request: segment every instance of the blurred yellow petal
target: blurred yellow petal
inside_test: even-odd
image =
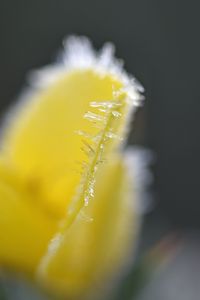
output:
[[[39,262],[37,276],[44,285],[56,292],[73,298],[92,293],[94,288],[109,280],[124,264],[131,250],[138,224],[135,206],[136,196],[124,162],[123,151],[119,152],[123,139],[126,138],[130,112],[137,107],[141,98],[139,92],[141,88],[131,77],[124,72],[121,62],[114,58],[111,45],[106,45],[99,54],[93,50],[88,40],[84,38],[72,38],[65,44],[66,49],[60,63],[32,75],[33,89],[24,95],[24,99],[13,112],[3,131],[1,143],[1,154],[3,162],[10,165],[16,172],[22,183],[22,191],[18,189],[18,184],[13,183],[8,185],[2,181],[0,206],[4,209],[7,221],[4,225],[2,220],[2,262],[32,271]],[[55,234],[55,227],[60,225]],[[32,250],[27,251],[29,244]],[[9,233],[6,241],[6,232]]]
[[[58,217],[63,217],[69,202],[74,195],[81,178],[82,165],[77,163],[89,162],[84,152],[93,152],[95,157],[96,149],[104,146],[106,138],[106,149],[119,142],[123,136],[128,118],[130,107],[134,107],[134,102],[138,101],[139,95],[134,84],[131,92],[127,91],[130,85],[129,78],[118,72],[113,67],[105,68],[105,63],[109,58],[111,49],[107,47],[99,56],[96,62],[86,64],[83,68],[79,61],[80,53],[85,52],[83,62],[87,59],[89,45],[84,41],[76,41],[70,57],[67,62],[68,65],[72,64],[72,68],[56,68],[52,70],[47,69],[48,76],[50,81],[26,96],[14,112],[12,117],[5,128],[2,139],[3,156],[23,175],[28,185],[33,186],[41,196],[45,208]],[[83,51],[79,49],[82,44],[86,43]],[[74,57],[78,62],[73,67]],[[83,137],[78,136],[77,132],[82,133]],[[45,79],[39,79],[41,84]],[[80,52],[76,58],[76,51]]]
[[[74,132],[80,129],[87,131],[91,130],[91,134],[95,135],[97,131],[96,128],[92,128],[91,124],[83,118],[84,113],[89,109],[89,104],[92,99],[110,99],[112,96],[112,87],[113,83],[112,79],[108,77],[101,79],[92,71],[75,71],[72,73],[63,74],[59,80],[47,88],[32,96],[19,110],[16,114],[9,127],[7,127],[3,145],[6,157],[24,176],[29,182],[33,182],[40,192],[44,193],[44,201],[48,201],[48,207],[56,213],[64,214],[67,202],[70,200],[76,185],[80,179],[80,166],[76,162],[86,160],[85,153],[81,150],[83,146],[81,138]],[[57,198],[58,195],[62,195],[59,200]]]
[[[121,157],[112,157],[106,165],[102,166],[97,177],[97,183],[96,192],[93,198],[88,205],[82,208],[69,228],[65,228],[65,223],[60,231],[55,237],[51,244],[47,253],[44,257],[39,268],[38,276],[40,281],[50,290],[68,296],[70,300],[78,298],[82,299],[90,293],[93,293],[95,289],[101,288],[102,282],[104,287],[111,277],[119,277],[118,273],[120,269],[125,263],[132,252],[133,246],[138,227],[138,217],[136,212],[136,208],[134,188],[128,175],[127,168]]]
[[[9,168],[2,163],[0,163],[0,266],[8,266],[13,269],[20,269],[21,271],[25,271],[29,273],[33,273],[41,257],[46,250],[48,243],[56,229],[56,225],[52,220],[48,219],[45,215],[35,208],[34,203],[34,199],[27,194],[20,182]]]

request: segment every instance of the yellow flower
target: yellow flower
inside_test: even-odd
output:
[[[113,57],[113,46],[107,43],[98,54],[94,51],[89,41],[85,38],[70,37],[64,44],[64,52],[57,63],[40,71],[35,71],[31,76],[31,87],[23,96],[16,108],[9,114],[1,135],[0,170],[0,265],[5,268],[24,272],[50,291],[71,299],[86,297],[115,277],[122,270],[127,258],[131,252],[137,230],[136,190],[128,172],[127,157],[122,145],[122,140],[126,137],[130,114],[138,105],[141,99],[139,92],[141,88],[123,69],[121,62]]]

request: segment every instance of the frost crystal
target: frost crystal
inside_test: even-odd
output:
[[[140,94],[144,92],[144,88],[142,86],[134,77],[130,75],[124,70],[123,65],[123,61],[114,57],[115,49],[113,43],[106,43],[99,52],[94,49],[90,41],[87,37],[70,36],[63,41],[64,51],[59,55],[58,61],[54,64],[50,66],[45,67],[39,71],[35,71],[31,72],[29,76],[32,85],[36,86],[41,88],[51,84],[56,81],[59,80],[63,73],[65,73],[71,70],[79,69],[91,69],[95,70],[98,74],[102,76],[110,74],[112,76],[118,81],[122,82],[123,89],[127,94],[127,100],[132,101],[133,105],[140,105],[143,99]],[[116,92],[120,94],[120,91]]]

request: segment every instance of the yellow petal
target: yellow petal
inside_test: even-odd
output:
[[[109,56],[107,47],[93,64],[88,62],[83,68],[79,62],[81,55],[76,53],[84,42],[78,41],[71,54],[68,48],[68,64],[72,68],[56,67],[54,71],[47,70],[50,83],[46,84],[27,96],[13,113],[11,120],[5,128],[2,140],[3,156],[11,164],[23,175],[28,186],[34,187],[35,193],[39,194],[43,200],[42,205],[57,217],[64,217],[67,206],[76,190],[81,178],[82,162],[88,163],[88,158],[85,152],[90,152],[94,157],[98,148],[104,147],[104,152],[118,143],[123,135],[128,118],[130,107],[140,98],[136,88],[133,84],[131,92],[126,91],[130,84],[129,78],[122,74],[118,74],[120,69],[112,58],[105,68],[106,60]],[[87,61],[88,46],[84,46],[86,53],[83,62]],[[93,162],[91,158],[89,164],[95,166]],[[82,139],[76,132],[83,134]],[[76,65],[73,66],[75,56]],[[109,67],[113,63],[115,67]]]
[[[35,182],[35,186],[44,193],[47,199],[48,205],[55,212],[61,213],[65,211],[66,201],[70,199],[74,191],[75,186],[80,179],[80,166],[77,162],[81,162],[86,159],[85,154],[82,150],[83,144],[81,139],[75,131],[82,129],[94,135],[98,133],[97,129],[91,126],[90,122],[84,120],[83,116],[89,109],[89,103],[94,99],[100,101],[107,99],[112,99],[112,88],[114,81],[108,76],[102,79],[92,71],[76,71],[72,73],[63,75],[56,83],[29,99],[15,117],[7,131],[4,141],[5,156],[15,168],[22,172],[29,182]],[[59,203],[57,197],[61,193],[61,198]]]
[[[66,228],[64,224],[61,230],[55,237],[41,263],[38,274],[40,280],[48,289],[69,297],[69,299],[84,298],[88,293],[92,293],[103,284],[105,289],[106,282],[115,274],[117,278],[119,270],[131,253],[133,241],[138,228],[137,215],[135,207],[135,198],[134,189],[130,182],[124,162],[118,157],[112,158],[109,162],[102,167],[97,177],[97,183],[96,192],[93,199],[89,202],[88,206],[83,207],[76,217],[72,225]]]
[[[0,165],[0,265],[28,272],[32,275],[39,261],[46,250],[49,241],[55,232],[56,226],[53,221],[49,219],[42,213],[35,208],[34,203],[34,199],[27,194],[13,172],[1,162]]]
[[[137,225],[134,209],[130,209],[131,203],[130,183],[121,157],[115,157],[125,133],[131,110],[138,104],[139,96],[137,87],[123,70],[119,64],[110,54],[110,47],[106,47],[99,55],[93,52],[86,40],[79,40],[73,48],[65,54],[64,65],[54,67],[39,79],[40,86],[25,98],[5,128],[2,140],[2,154],[4,162],[9,163],[18,173],[23,182],[24,189],[31,198],[34,194],[34,208],[20,208],[17,232],[21,232],[22,222],[26,215],[30,217],[30,223],[20,241],[20,246],[15,259],[8,258],[8,263],[23,265],[19,252],[26,248],[27,243],[30,239],[29,233],[33,233],[34,241],[33,252],[39,253],[34,261],[34,267],[45,248],[51,234],[45,234],[48,221],[42,211],[37,217],[38,208],[53,215],[58,219],[64,220],[61,228],[55,236],[39,267],[38,275],[45,285],[59,293],[74,297],[83,294],[101,282],[103,278],[110,278],[122,264],[130,248],[130,235],[136,231]],[[24,192],[22,197],[23,203],[29,207],[31,202]],[[44,231],[39,232],[39,238],[36,237],[38,229],[44,227]],[[42,250],[36,250],[41,238]],[[39,220],[34,234],[34,220]],[[5,191],[1,200],[7,197]],[[8,229],[13,223],[9,221]],[[15,235],[15,230],[10,235]]]

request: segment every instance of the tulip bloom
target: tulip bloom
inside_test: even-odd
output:
[[[98,54],[94,51],[89,41],[85,38],[70,37],[64,44],[64,52],[57,63],[31,74],[31,87],[24,94],[18,105],[12,110],[2,130],[1,137],[0,168],[0,267],[23,273],[29,276],[49,291],[66,299],[83,299],[95,294],[96,290],[104,288],[122,272],[132,251],[138,227],[136,204],[136,185],[130,175],[129,168],[134,175],[134,166],[130,165],[130,152],[128,158],[123,146],[132,112],[139,105],[142,98],[139,92],[143,90],[138,83],[123,70],[122,62],[113,57],[113,46],[107,43]]]

